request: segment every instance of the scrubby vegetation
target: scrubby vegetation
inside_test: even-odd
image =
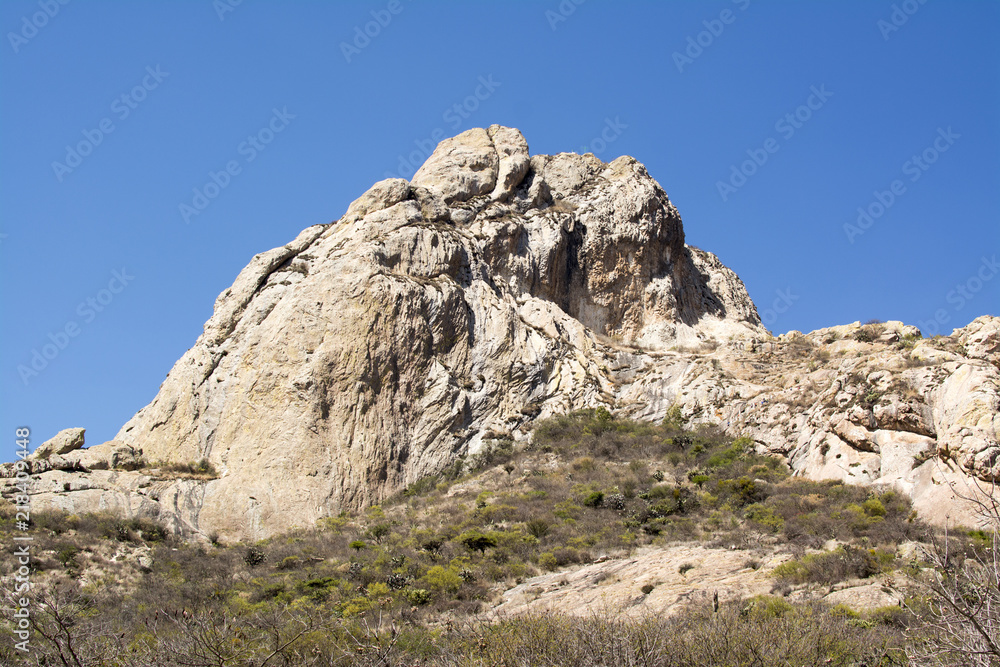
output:
[[[218,473],[212,464],[208,460],[203,458],[195,462],[169,463],[157,463],[146,467],[154,469],[158,472],[158,477],[165,478],[183,477],[199,479],[213,479],[218,477]]]
[[[252,544],[184,544],[148,521],[124,521],[105,515],[79,517],[46,513],[32,515],[36,612],[32,619],[35,650],[27,664],[98,665],[572,665],[794,665],[905,664],[915,633],[934,610],[932,595],[913,598],[924,617],[897,608],[864,614],[780,597],[795,587],[829,585],[846,579],[917,575],[929,564],[896,557],[900,542],[934,537],[915,517],[906,499],[894,492],[792,478],[781,459],[757,454],[751,440],[727,438],[712,429],[686,430],[678,413],[660,425],[617,419],[603,408],[538,422],[531,446],[516,449],[502,438],[439,477],[419,480],[398,496],[360,513],[326,518],[318,525]],[[490,611],[504,590],[534,575],[679,540],[732,549],[767,549],[780,545],[794,557],[774,570],[776,596],[689,608],[668,618],[628,620],[595,614],[583,619],[550,614],[495,620]],[[983,558],[993,545],[991,533],[974,533],[953,546],[951,558]],[[11,544],[14,516],[7,505],[0,513],[0,531]],[[0,649],[4,665],[25,661],[8,643]],[[140,567],[129,567],[138,552],[150,554]]]

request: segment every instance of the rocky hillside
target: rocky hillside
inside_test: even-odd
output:
[[[676,413],[693,423],[716,423],[731,434],[751,437],[759,451],[783,456],[796,474],[862,484],[891,483],[912,498],[917,511],[936,521],[963,513],[949,486],[1000,478],[1000,320],[986,316],[946,338],[928,340],[901,323],[853,325],[773,338],[765,331],[740,279],[714,256],[685,244],[679,213],[642,165],[627,156],[606,164],[591,155],[531,156],[519,131],[494,125],[443,141],[410,182],[396,178],[377,183],[332,224],[309,227],[288,245],[257,255],[218,300],[202,335],[175,365],[152,402],[130,420],[111,443],[81,451],[82,431],[65,432],[33,457],[33,504],[81,512],[100,508],[162,521],[179,534],[259,539],[349,509],[365,507],[504,441],[525,441],[533,419],[601,405],[618,415],[657,421]]]
[[[0,664],[74,664],[128,667],[199,665],[481,665],[662,666],[994,664],[960,661],[978,646],[969,620],[952,613],[942,633],[940,607],[927,603],[950,581],[986,635],[998,626],[994,532],[951,527],[946,547],[938,531],[915,518],[909,500],[897,491],[793,477],[780,458],[755,452],[749,438],[730,438],[713,427],[686,428],[676,411],[662,425],[616,418],[603,408],[535,421],[527,446],[498,445],[469,462],[472,473],[454,470],[420,481],[386,502],[251,543],[185,542],[152,522],[101,513],[32,512],[32,595],[39,603],[29,620],[37,651],[25,662],[8,643],[0,644]],[[0,539],[18,537],[15,507],[0,499]],[[917,659],[929,652],[939,660],[933,664]],[[61,661],[71,647],[76,661]],[[13,577],[14,562],[2,574]]]

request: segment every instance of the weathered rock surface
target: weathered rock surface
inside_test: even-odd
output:
[[[503,602],[495,608],[501,614],[553,611],[584,616],[603,611],[639,616],[650,614],[670,614],[693,602],[711,602],[715,596],[722,602],[769,594],[774,585],[773,568],[791,558],[787,555],[776,555],[758,568],[751,567],[753,556],[747,552],[688,545],[642,549],[629,557],[597,562],[572,569],[534,577],[503,593]]]
[[[856,484],[893,486],[910,496],[922,517],[942,525],[947,518],[972,526],[978,518],[961,496],[975,496],[1000,479],[1000,368],[986,360],[966,355],[962,342],[972,334],[987,340],[1000,324],[998,317],[982,317],[944,339],[918,339],[915,329],[894,321],[881,326],[898,342],[858,342],[860,323],[819,330],[806,335],[794,331],[774,339],[740,343],[670,364],[652,363],[630,385],[618,403],[630,406],[635,417],[656,419],[670,402],[678,403],[691,420],[717,423],[730,432],[750,436],[761,450],[785,457],[795,473],[817,479],[835,479]]]
[[[661,547],[645,547],[624,558],[599,559],[592,563],[534,577],[504,592],[501,601],[494,609],[496,614],[509,615],[547,611],[582,616],[607,613],[638,617],[681,613],[692,603],[732,602],[772,594],[777,584],[773,569],[792,558],[790,554],[779,551],[753,552],[686,544],[679,544]],[[901,594],[878,581],[854,579],[830,586],[802,585],[788,595],[788,599],[798,601],[821,600],[831,605],[841,604],[858,611],[868,611],[882,607],[897,606],[903,602]]]
[[[114,443],[35,467],[37,503],[79,511],[98,508],[158,517],[182,533],[256,539],[377,501],[479,449],[491,438],[523,439],[533,418],[604,404],[621,415],[660,420],[675,403],[689,419],[751,435],[760,449],[786,457],[799,475],[899,486],[932,520],[951,510],[949,485],[998,477],[998,318],[983,317],[946,339],[913,341],[914,328],[890,322],[868,344],[852,339],[860,324],[769,338],[740,279],[711,254],[686,245],[679,212],[641,164],[625,156],[607,164],[590,155],[531,156],[519,131],[494,125],[445,140],[413,178],[378,182],[333,223],[307,228],[290,244],[257,255],[219,297],[203,334],[173,368],[154,399],[121,429]],[[135,468],[138,460],[189,464],[206,458],[220,474],[218,480],[164,479]]]

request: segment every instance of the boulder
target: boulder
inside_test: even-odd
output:
[[[61,431],[35,449],[31,456],[32,459],[39,460],[44,460],[54,455],[60,455],[68,453],[81,448],[84,444],[85,428],[68,428]]]

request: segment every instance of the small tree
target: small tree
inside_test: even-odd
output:
[[[491,548],[497,546],[497,539],[492,535],[480,533],[479,531],[469,531],[459,536],[457,540],[471,550],[483,553],[487,548]]]
[[[667,411],[662,424],[666,427],[678,431],[683,430],[686,420],[683,415],[681,406],[673,403]]]
[[[381,543],[384,538],[391,532],[390,526],[384,523],[380,523],[373,526],[369,529],[368,533],[377,543]]]
[[[987,490],[977,483],[971,496],[955,492],[962,499],[975,505],[980,516],[985,544],[974,548],[968,553],[955,553],[952,539],[948,535],[925,553],[934,571],[921,582],[928,607],[911,633],[913,657],[918,664],[941,665],[960,665],[964,667],[985,667],[1000,664],[1000,561],[998,557],[1000,522],[1000,496],[994,483]]]

